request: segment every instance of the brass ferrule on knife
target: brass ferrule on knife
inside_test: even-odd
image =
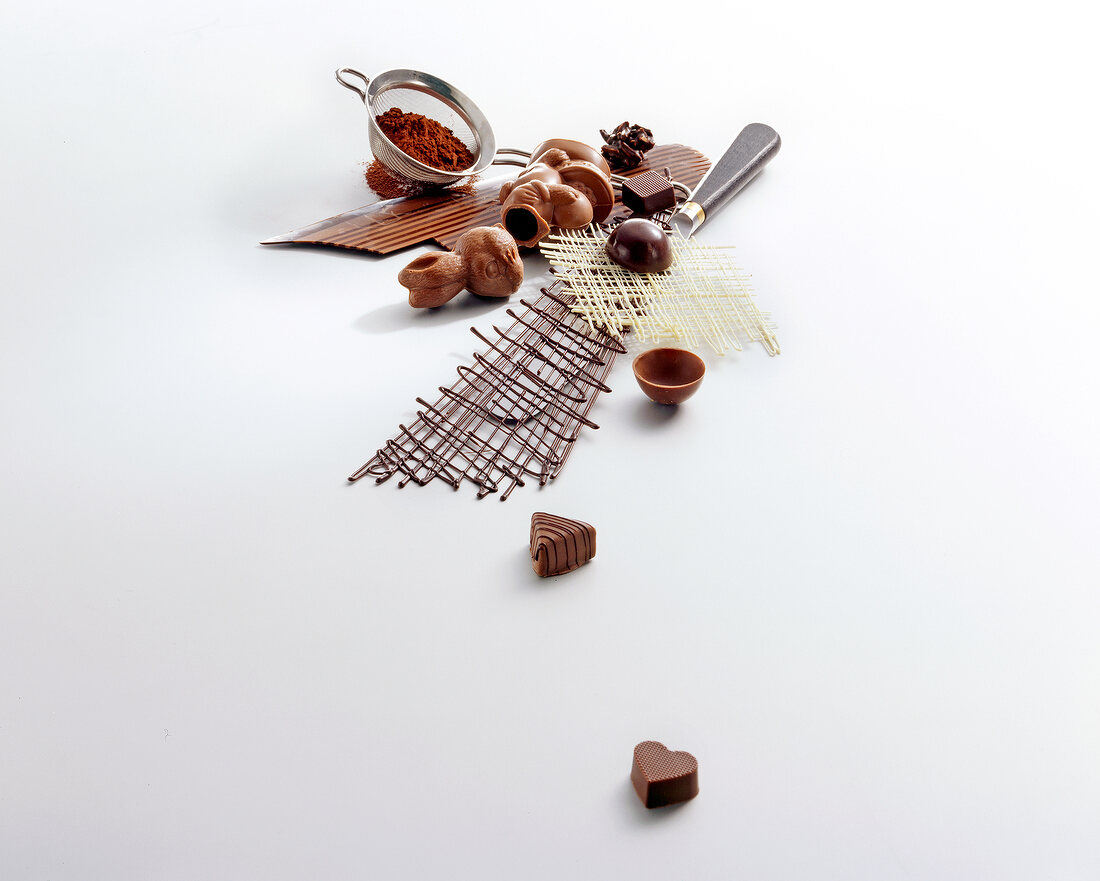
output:
[[[702,224],[706,217],[706,211],[696,202],[689,200],[679,208],[670,221],[675,229],[685,238],[689,237]]]

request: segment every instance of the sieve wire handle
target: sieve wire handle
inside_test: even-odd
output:
[[[497,150],[491,165],[509,165],[523,167],[527,165],[531,155],[530,152],[514,148],[502,147]],[[506,158],[505,153],[516,158]]]
[[[339,68],[335,73],[335,78],[341,85],[357,93],[365,104],[367,104],[368,98],[365,87],[369,85],[370,79],[365,75],[359,71],[348,67]],[[344,79],[343,74],[351,75],[358,78],[362,81],[364,88],[360,88],[359,86]]]

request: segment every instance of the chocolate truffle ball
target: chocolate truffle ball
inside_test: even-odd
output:
[[[609,236],[605,248],[608,257],[617,264],[634,272],[645,273],[659,272],[668,268],[673,260],[672,249],[667,235],[656,223],[645,219],[629,219],[617,226]]]

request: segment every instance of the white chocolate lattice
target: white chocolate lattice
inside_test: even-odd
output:
[[[740,351],[744,342],[760,341],[772,356],[780,353],[771,316],[758,310],[747,275],[734,264],[730,247],[710,247],[674,234],[670,239],[675,259],[670,269],[662,273],[642,274],[631,272],[611,262],[604,249],[608,234],[595,226],[580,230],[558,230],[540,243],[540,250],[577,299],[572,308],[595,328],[606,331],[620,340],[629,327],[641,342],[659,342],[670,337],[695,348],[704,342],[720,355],[732,349]]]

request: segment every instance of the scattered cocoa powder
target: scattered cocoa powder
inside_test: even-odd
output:
[[[365,178],[369,188],[384,199],[449,194],[473,195],[474,185],[478,179],[477,175],[446,187],[408,180],[392,172],[378,160],[374,159],[366,165]]]
[[[368,186],[376,193],[384,199],[421,195],[428,188],[426,184],[410,181],[399,176],[390,171],[378,160],[374,159],[367,165],[365,176]]]

